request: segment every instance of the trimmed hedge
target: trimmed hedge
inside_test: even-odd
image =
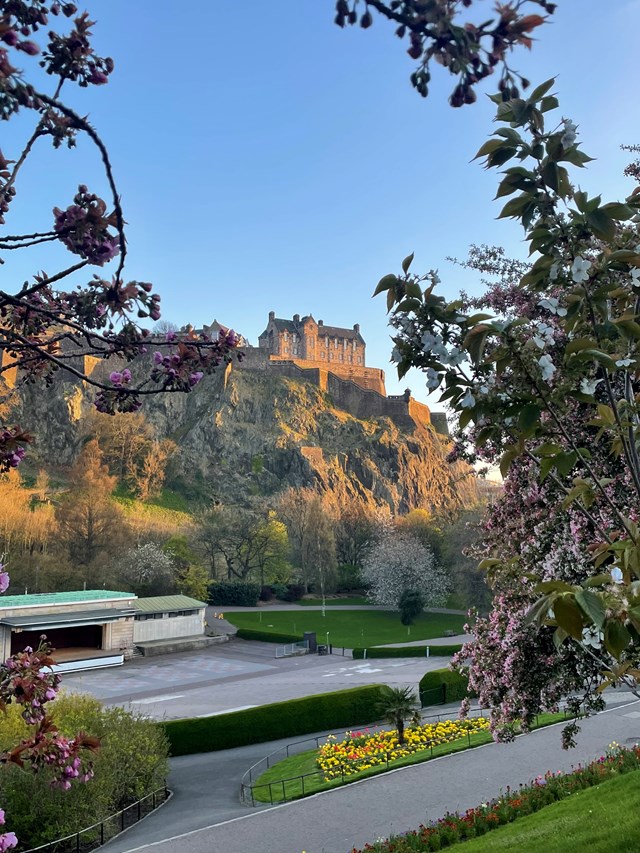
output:
[[[170,751],[173,756],[214,751],[312,733],[329,729],[337,729],[371,723],[379,717],[379,703],[388,688],[383,685],[370,685],[271,704],[241,711],[200,718],[167,721],[159,724],[163,727],[170,744]]]
[[[271,632],[255,629],[239,628],[235,636],[248,640],[257,640],[275,643],[289,643],[302,642],[303,638],[300,636],[287,634],[283,633]]]
[[[454,645],[424,646],[388,647],[353,648],[353,659],[363,659],[366,650],[366,658],[392,658],[415,657],[426,657],[426,648],[429,648],[429,657],[448,657],[461,650],[461,644],[452,644]]]
[[[421,679],[419,685],[420,700],[423,707],[430,704],[441,704],[461,700],[470,695],[468,691],[468,678],[460,673],[447,669],[441,669],[428,672]]]
[[[209,589],[209,604],[217,606],[245,606],[250,607],[257,606],[261,588],[258,584],[238,581],[221,581],[210,584]]]

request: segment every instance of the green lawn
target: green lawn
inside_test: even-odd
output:
[[[488,731],[480,731],[450,743],[437,745],[431,750],[426,750],[389,762],[389,766],[377,766],[341,779],[325,781],[322,771],[318,770],[316,764],[317,750],[313,749],[284,759],[271,767],[254,782],[253,789],[254,800],[261,802],[266,802],[296,799],[318,792],[338,787],[365,778],[383,773],[388,770],[424,762],[437,757],[450,754],[491,742],[492,738]],[[563,714],[543,714],[538,717],[538,728],[564,720]]]
[[[372,605],[364,596],[354,596],[346,597],[326,598],[326,607],[339,606],[361,606]],[[314,598],[304,598],[295,603],[304,606],[322,606],[322,599]]]
[[[560,801],[478,838],[463,842],[460,851],[466,853],[584,853],[637,853],[640,849],[640,811],[637,805],[640,797],[640,771],[633,771],[586,790],[578,792]]]
[[[236,627],[276,633],[302,636],[305,631],[315,631],[319,642],[324,643],[329,631],[329,642],[336,646],[350,648],[430,639],[444,636],[444,631],[449,629],[461,634],[466,617],[439,613],[421,614],[409,629],[401,624],[398,612],[388,611],[349,610],[345,611],[327,610],[325,617],[320,611],[305,610],[295,611],[269,611],[236,612],[230,611],[224,615]]]

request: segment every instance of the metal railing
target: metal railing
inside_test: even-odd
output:
[[[275,657],[278,658],[301,655],[306,655],[309,651],[309,645],[308,641],[301,641],[288,644],[277,646]]]
[[[171,792],[165,785],[99,822],[69,835],[19,853],[34,853],[38,851],[42,853],[88,853],[104,844],[145,817],[170,798]]]
[[[321,742],[325,742],[329,736],[342,736],[345,730],[327,735],[315,736],[291,743],[272,752],[254,764],[243,774],[240,786],[240,799],[242,803],[253,806],[268,802],[272,804],[287,802],[305,795],[305,785],[307,789],[313,778],[324,777],[324,772],[319,770],[268,783],[255,784],[253,780],[258,778],[272,766],[292,755],[307,751],[313,748],[319,749]],[[437,722],[451,718],[451,711],[447,714],[438,714],[420,718],[422,723]],[[256,802],[255,792],[259,789],[267,789],[268,800],[261,799]],[[479,717],[484,715],[483,709],[475,708],[470,710],[468,717]],[[388,727],[379,722],[365,727],[371,732]],[[347,777],[348,762],[340,767],[342,782]],[[389,755],[386,756],[386,770],[389,765]],[[287,796],[287,785],[291,790]],[[434,747],[431,746],[431,755]]]

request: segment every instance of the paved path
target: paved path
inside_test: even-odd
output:
[[[560,726],[539,730],[508,745],[493,744],[400,770],[282,806],[241,812],[235,800],[240,778],[247,765],[275,745],[271,744],[172,760],[171,786],[177,791],[171,803],[105,848],[108,853],[143,850],[147,853],[245,853],[252,850],[261,853],[347,853],[352,847],[416,827],[422,822],[439,818],[448,810],[464,810],[499,794],[506,785],[514,787],[550,770],[569,770],[571,766],[601,756],[612,739],[623,745],[640,741],[640,701],[628,702],[626,695],[613,696],[612,709],[583,722],[577,749],[565,752],[560,749]],[[211,825],[185,834],[185,825],[202,826],[205,820]],[[199,823],[192,823],[197,811]]]

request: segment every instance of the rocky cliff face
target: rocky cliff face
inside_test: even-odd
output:
[[[272,495],[285,488],[316,485],[321,489],[359,495],[369,503],[388,504],[394,512],[405,512],[415,507],[440,508],[474,501],[475,483],[460,464],[450,465],[446,462],[447,440],[430,428],[418,427],[411,433],[404,433],[389,419],[359,420],[335,408],[330,397],[309,383],[272,375],[238,370],[209,376],[190,394],[166,394],[146,399],[143,411],[160,438],[172,438],[180,450],[174,466],[186,481],[197,479],[204,483],[208,492],[226,502]],[[18,403],[16,417],[38,437],[33,455],[62,466],[70,464],[86,431],[86,416],[91,410],[91,396],[82,385],[59,378],[51,389],[25,389]]]

